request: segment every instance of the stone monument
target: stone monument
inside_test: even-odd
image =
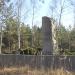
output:
[[[55,27],[54,22],[51,18],[45,16],[43,17],[42,18],[42,34],[43,42],[43,46],[42,55],[54,55],[52,54],[56,52],[55,51],[57,48],[57,44],[55,38],[55,33],[56,35],[55,31]]]

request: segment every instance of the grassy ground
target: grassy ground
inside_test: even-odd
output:
[[[0,69],[0,75],[75,75],[75,74],[72,73],[64,70],[63,68],[54,70],[49,69],[47,70],[41,69],[37,70],[36,68],[34,69],[30,68],[27,66],[25,67],[17,67],[19,68],[15,67],[12,67],[8,68]]]

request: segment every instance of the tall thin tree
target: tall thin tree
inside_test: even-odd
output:
[[[73,6],[73,10],[74,20],[74,30],[75,28],[75,0],[70,0],[70,4]]]
[[[18,49],[22,48],[21,47],[21,43],[20,40],[21,42],[20,33],[20,24],[21,14],[21,10],[22,0],[18,0]]]
[[[35,5],[35,0],[31,0],[32,6],[32,47],[34,47],[34,34],[33,29],[34,23],[34,19],[35,11],[34,13]]]
[[[58,24],[59,26],[59,30],[58,30],[60,33],[59,32],[60,36],[62,36],[61,31],[62,24],[61,23],[62,16],[64,8],[65,2],[65,0],[62,1],[62,0],[60,2],[61,7],[60,5],[60,7],[59,20],[59,24]],[[62,46],[61,48],[62,43],[62,39],[60,37],[60,51],[62,51]]]
[[[0,18],[1,21],[0,22],[1,22],[0,27],[0,33],[1,31],[0,38],[0,55],[2,52],[2,40],[3,36],[2,27],[3,20],[2,22],[3,16],[2,14],[2,18]],[[1,12],[3,13],[4,3],[4,2],[5,1],[1,0],[0,3]]]

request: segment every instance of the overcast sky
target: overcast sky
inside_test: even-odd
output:
[[[51,10],[49,8],[52,5],[51,3],[52,3],[51,0],[44,0],[44,1],[43,0],[35,0],[35,3],[34,4],[35,4],[35,9],[34,9],[35,11],[34,12],[35,14],[34,14],[34,25],[41,26],[42,16],[48,16],[51,17],[51,15],[52,13],[51,13]],[[29,24],[30,26],[32,26],[32,14],[33,13],[32,10],[33,10],[33,8],[32,8],[32,3],[31,3],[31,0],[22,0],[22,6],[21,6],[22,8],[21,8],[21,19],[24,23]],[[65,2],[66,7],[65,6],[64,13],[62,14],[62,23],[66,28],[68,28],[70,24],[70,25],[73,26],[73,7],[72,6],[70,6],[69,2],[68,2],[67,3]],[[60,8],[59,8],[60,6],[58,6],[58,9],[55,10],[59,13]],[[12,0],[13,3],[16,3],[17,0]],[[56,16],[55,20],[59,16]],[[55,16],[56,12],[54,13]],[[33,2],[34,0],[32,0]],[[60,3],[58,2],[58,4]],[[21,0],[18,0],[21,1]],[[59,1],[59,0],[56,1]],[[17,7],[17,4],[16,7]],[[61,1],[61,0],[60,0]]]

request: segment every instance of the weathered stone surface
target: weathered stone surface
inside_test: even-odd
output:
[[[43,49],[42,54],[45,55],[52,55],[53,53],[53,48],[52,35],[52,26],[50,18],[49,18],[45,16],[45,17],[42,18],[42,32],[43,36],[42,34],[43,42]]]
[[[56,25],[55,21],[51,18],[44,16],[42,19],[42,32],[43,36],[42,34],[43,42],[43,49],[42,54],[45,55],[50,55],[57,54],[58,50],[58,48],[56,38]]]
[[[56,35],[56,33],[57,29],[56,31],[57,26],[56,28],[57,25],[55,20],[53,19],[49,19],[51,20],[52,28],[52,36],[53,48],[53,55],[57,55],[59,53],[58,50],[58,45]]]

